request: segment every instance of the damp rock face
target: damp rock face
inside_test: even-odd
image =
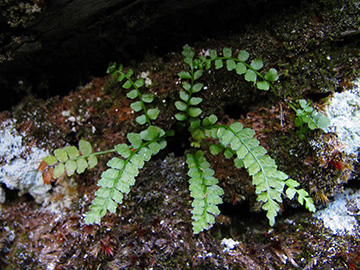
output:
[[[329,103],[326,108],[327,115],[331,121],[329,132],[334,132],[337,136],[343,151],[348,155],[353,155],[354,157],[358,156],[360,145],[360,80],[359,78],[354,82],[354,86],[352,89],[348,89],[340,93],[336,93],[330,98]],[[360,195],[359,190],[346,189],[343,193],[337,194],[334,196],[333,200],[325,209],[321,210],[314,214],[314,217],[322,221],[325,227],[334,234],[345,235],[345,234],[356,235],[359,226],[358,221],[360,214]]]
[[[49,154],[45,151],[32,146],[31,150],[22,145],[22,136],[18,134],[18,133],[14,127],[15,121],[11,120],[7,120],[1,124],[0,129],[0,183],[3,183],[9,190],[19,190],[19,197],[26,193],[28,193],[34,198],[37,203],[42,203],[47,195],[47,191],[52,187],[43,183],[41,172],[37,168],[42,159]],[[0,203],[4,203],[6,199],[6,195],[4,189],[0,187]]]
[[[72,1],[56,0],[54,1],[29,1],[22,5],[15,3],[7,3],[2,7],[5,11],[0,14],[0,25],[2,32],[0,39],[0,88],[9,95],[7,101],[0,103],[0,107],[7,107],[11,104],[17,103],[20,97],[30,92],[46,97],[58,94],[66,94],[80,83],[88,80],[90,76],[97,76],[102,75],[110,61],[121,59],[123,63],[130,59],[141,59],[147,51],[161,53],[181,48],[184,43],[190,42],[215,35],[224,34],[232,29],[241,27],[250,21],[257,21],[271,7],[283,6],[287,1],[283,0],[231,1],[210,0],[186,1],[143,0],[139,1],[123,0],[106,1],[96,0],[76,0]]]

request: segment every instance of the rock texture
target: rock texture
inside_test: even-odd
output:
[[[159,53],[181,48],[185,44],[216,35],[222,35],[239,30],[248,22],[258,20],[265,14],[273,14],[268,10],[272,7],[274,11],[279,7],[284,6],[287,1],[281,0],[268,1],[264,0],[249,1],[221,0],[137,0],[65,0],[43,1],[28,0],[26,8],[10,1],[3,5],[4,12],[0,13],[0,27],[2,31],[0,38],[0,90],[7,93],[7,99],[0,102],[0,110],[6,109],[18,102],[19,98],[30,93],[43,97],[67,93],[81,83],[86,83],[90,76],[103,75],[109,62],[116,60],[124,63],[130,59],[141,59],[146,52]],[[9,26],[10,19],[14,21],[13,26]]]

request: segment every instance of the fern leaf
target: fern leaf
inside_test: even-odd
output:
[[[260,145],[260,142],[254,136],[256,132],[249,128],[244,128],[242,124],[237,121],[229,126],[215,124],[217,120],[216,115],[212,115],[203,119],[202,125],[198,124],[200,120],[193,122],[190,131],[194,134],[198,134],[199,129],[205,137],[211,137],[219,140],[219,144],[211,144],[210,151],[213,155],[216,155],[224,150],[224,156],[229,159],[235,154],[234,164],[238,168],[245,167],[249,174],[253,178],[252,183],[256,188],[257,200],[263,203],[262,207],[267,213],[267,217],[271,226],[275,224],[275,218],[280,210],[280,204],[282,201],[282,195],[285,185],[287,186],[286,195],[291,201],[297,193],[298,197],[298,202],[306,207],[310,211],[314,212],[316,210],[313,201],[305,190],[301,189],[297,189],[300,184],[296,181],[292,179],[288,179],[288,177],[285,173],[278,170],[275,161],[267,153],[266,149]]]
[[[116,63],[110,63],[108,70],[108,73],[112,73],[113,76],[118,76],[118,81],[126,81],[121,85],[125,89],[131,89],[126,96],[131,99],[135,101],[129,106],[136,112],[144,112],[136,118],[136,122],[141,125],[149,124],[147,125],[151,127],[151,120],[156,120],[160,112],[157,108],[153,108],[147,109],[145,105],[152,102],[155,98],[154,94],[150,93],[141,93],[140,88],[144,86],[145,82],[142,78],[134,80],[131,78],[133,74],[133,70],[129,69],[126,73],[123,70],[123,66],[119,65],[118,69],[116,69]],[[134,100],[139,99],[136,101]]]
[[[274,160],[270,156],[266,155],[267,151],[261,146],[259,142],[254,136],[255,132],[248,128],[244,128],[238,121],[228,126],[222,126],[218,125],[211,133],[214,138],[217,138],[222,146],[230,148],[238,157],[233,161],[237,167],[244,166],[253,178],[252,182],[256,188],[257,200],[263,202],[262,208],[266,211],[271,227],[275,222],[275,218],[280,209],[279,205],[282,201],[281,195],[285,185],[285,181],[288,177],[285,173],[278,171]],[[219,149],[215,150],[213,146],[213,151],[218,152]]]
[[[100,188],[95,192],[96,197],[92,202],[90,209],[85,218],[85,223],[90,224],[95,223],[99,224],[102,218],[108,211],[112,213],[116,212],[117,205],[122,203],[123,197],[130,192],[130,188],[135,184],[135,179],[138,175],[140,169],[144,167],[145,162],[150,160],[152,156],[156,154],[162,149],[166,147],[166,141],[162,139],[165,133],[162,129],[152,126],[149,127],[149,128],[140,133],[128,133],[128,139],[131,145],[121,144],[115,146],[115,149],[122,158],[118,157],[114,157],[107,162],[108,169],[102,173],[101,178],[97,184]]]
[[[217,185],[218,181],[214,176],[213,178],[214,171],[209,168],[210,164],[205,159],[202,151],[199,150],[195,155],[189,154],[188,153],[186,161],[189,169],[188,174],[190,178],[189,182],[190,184],[189,188],[191,192],[190,194],[193,198],[192,207],[193,230],[195,234],[208,229],[215,223],[215,215],[221,214],[217,206],[217,205],[222,203],[221,195],[225,192]]]
[[[193,94],[199,92],[203,89],[204,85],[203,83],[195,83],[203,74],[201,61],[198,59],[193,59],[195,54],[189,46],[185,45],[182,53],[185,58],[184,62],[188,64],[190,68],[190,72],[179,72],[178,75],[180,79],[190,80],[190,82],[186,81],[182,81],[182,86],[183,90],[179,93],[181,101],[176,101],[175,106],[180,112],[175,115],[175,118],[179,121],[184,121],[187,119],[197,118],[202,112],[201,108],[194,107],[198,105],[202,102],[202,98],[196,97],[192,97]]]
[[[303,205],[305,201],[305,206],[309,211],[314,212],[316,211],[315,205],[314,204],[312,198],[310,198],[308,193],[305,190],[301,189],[300,190],[296,189],[299,185],[300,184],[296,181],[292,179],[288,179],[285,183],[287,187],[286,194],[289,199],[293,199],[296,194],[298,194],[298,202],[302,205]]]
[[[278,74],[276,69],[272,68],[263,76],[260,71],[264,65],[262,60],[258,58],[252,60],[250,64],[246,63],[250,56],[248,52],[242,50],[238,53],[237,57],[233,56],[232,49],[224,47],[223,50],[223,56],[219,56],[215,50],[210,50],[209,57],[201,56],[197,59],[193,60],[191,57],[191,63],[200,62],[200,64],[196,65],[190,65],[191,68],[196,67],[201,70],[205,65],[205,69],[209,69],[211,67],[211,63],[214,62],[215,69],[220,69],[225,66],[228,71],[234,71],[239,75],[244,75],[244,79],[249,82],[253,82],[256,87],[260,90],[264,90],[266,91],[273,87],[270,84],[278,80]],[[187,77],[182,74],[182,78],[191,79],[189,78],[193,76],[187,76]],[[188,51],[192,49],[186,45],[186,50]],[[185,51],[185,45],[184,48]]]
[[[42,171],[51,171],[52,173],[51,178],[57,179],[66,173],[68,176],[72,176],[75,172],[79,174],[83,173],[86,169],[90,169],[97,165],[98,161],[96,155],[100,153],[93,153],[91,144],[87,141],[83,139],[79,141],[79,149],[74,146],[67,146],[64,148],[54,149],[54,155],[49,155],[42,160],[48,165]],[[54,170],[50,170],[51,167]]]

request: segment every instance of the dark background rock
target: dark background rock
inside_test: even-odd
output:
[[[184,44],[238,32],[244,29],[244,26],[250,22],[255,23],[267,16],[274,16],[287,5],[294,4],[302,1],[272,0],[256,0],[252,1],[226,0],[141,0],[137,1],[123,0],[56,0],[47,2],[41,5],[42,11],[24,27],[10,27],[7,23],[7,19],[2,13],[0,19],[0,26],[3,31],[0,40],[0,54],[11,56],[12,60],[0,62],[0,90],[8,96],[0,101],[0,110],[8,109],[15,104],[24,96],[31,93],[39,97],[47,97],[60,94],[66,94],[80,84],[85,83],[93,76],[103,76],[110,60],[126,64],[130,60],[141,60],[146,53],[163,54],[170,51],[180,49]]]

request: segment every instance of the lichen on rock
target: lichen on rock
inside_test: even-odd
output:
[[[335,93],[331,99],[330,98],[329,104],[326,109],[326,113],[331,120],[331,128],[338,136],[339,140],[343,142],[344,146],[344,149],[347,154],[358,153],[360,146],[360,79],[358,79],[354,82],[355,86],[353,89],[347,90],[341,93]]]
[[[325,227],[329,229],[332,233],[337,234],[345,234],[356,235],[359,226],[358,219],[360,215],[360,192],[348,189],[344,193],[335,195],[334,201],[330,203],[328,207],[325,209],[318,211],[314,216],[319,219],[323,221]]]
[[[26,134],[20,135],[14,127],[16,120],[10,119],[1,124],[0,129],[0,183],[5,184],[8,189],[15,190],[19,190],[19,197],[28,192],[34,199],[38,203],[42,203],[51,187],[44,184],[41,173],[37,168],[42,159],[49,154],[46,151],[33,146],[31,148],[23,146],[22,139]],[[0,203],[5,203],[5,191],[0,187],[2,190],[0,193],[2,194]]]

